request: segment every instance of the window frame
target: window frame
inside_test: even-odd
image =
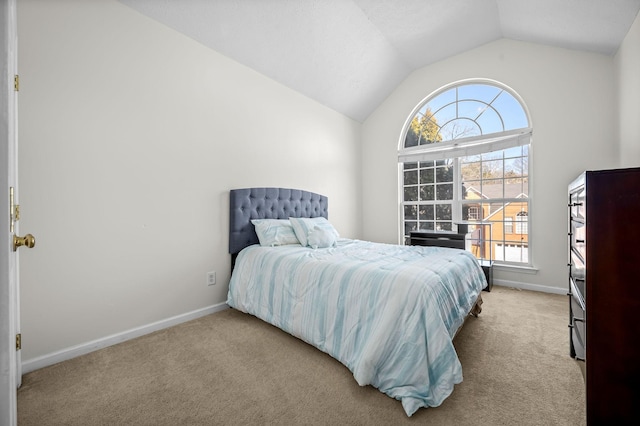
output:
[[[504,234],[514,234],[514,228],[513,223],[514,221],[512,217],[505,217],[504,222]]]
[[[477,206],[470,206],[469,209],[468,213],[469,219],[474,220],[480,220],[479,209]]]
[[[515,230],[514,234],[521,235],[528,235],[528,227],[529,221],[528,216],[529,218],[528,212],[524,211],[520,212],[516,214],[515,226]],[[527,218],[526,222],[521,219],[519,219],[523,217],[527,217]]]
[[[429,162],[432,164],[426,166],[420,167],[419,162],[415,162],[415,167],[406,168],[406,165],[412,165],[413,163],[404,163],[402,167],[402,180],[403,200],[406,194],[406,189],[415,187],[415,200],[410,201],[408,205],[403,201],[402,211],[403,221],[403,227],[409,222],[415,222],[416,229],[425,231],[444,230],[452,230],[450,229],[438,229],[438,223],[453,223],[453,212],[454,206],[453,199],[456,195],[456,180],[454,175],[451,180],[440,180],[438,170],[453,168],[453,164],[447,164],[442,160]],[[438,206],[449,206],[451,218],[450,219],[439,217]],[[416,182],[407,184],[405,179],[407,171],[411,172],[415,170],[416,174]],[[415,218],[411,216],[410,220],[405,220],[406,207],[410,207],[415,206]],[[426,218],[421,215],[421,206],[427,206],[433,209],[431,215]],[[443,199],[438,196],[441,192],[437,188],[444,188],[445,191],[451,191],[451,199]],[[432,170],[431,179],[425,182],[421,181],[422,174],[421,171]],[[434,189],[427,198],[422,198],[422,194],[421,187],[429,187]],[[431,223],[433,227],[420,227],[425,223]],[[402,233],[404,236],[404,229]]]
[[[405,208],[406,204],[404,196],[404,164],[411,162],[445,160],[453,161],[454,182],[453,199],[448,201],[452,204],[452,224],[469,223],[467,224],[484,223],[488,224],[493,222],[462,221],[463,205],[472,203],[463,199],[462,184],[461,158],[482,153],[499,151],[517,146],[528,146],[526,182],[527,195],[526,199],[487,199],[486,202],[527,202],[527,214],[525,223],[516,219],[511,219],[511,229],[515,232],[517,227],[521,230],[525,226],[527,241],[523,242],[527,249],[527,262],[495,261],[498,265],[531,268],[533,265],[531,233],[532,225],[532,209],[533,201],[530,196],[532,184],[531,177],[532,163],[532,131],[530,114],[522,98],[512,89],[498,81],[486,79],[468,79],[451,83],[433,92],[422,100],[409,115],[401,132],[398,147],[399,195],[399,244],[408,244],[405,235]],[[527,121],[527,127],[469,137],[414,146],[404,147],[413,118],[431,101],[441,94],[453,88],[476,84],[493,86],[505,91],[518,102]],[[500,224],[503,228],[502,241],[498,240],[490,245],[501,243],[507,245],[512,243],[504,231],[507,226],[507,220],[504,216]],[[495,256],[491,247],[489,257]],[[417,220],[416,230],[421,230]],[[505,184],[505,176],[500,179]],[[416,168],[420,174],[420,167]]]

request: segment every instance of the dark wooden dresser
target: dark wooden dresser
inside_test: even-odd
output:
[[[570,356],[584,363],[585,376],[587,425],[619,425],[636,423],[640,417],[640,320],[640,229],[637,219],[640,213],[640,168],[584,172],[569,185],[569,248]]]
[[[469,250],[470,246],[470,234],[466,233],[461,233],[438,231],[412,231],[410,234],[410,244],[412,245],[444,247]],[[493,262],[489,260],[478,260],[481,266],[485,275],[488,285],[484,290],[490,292],[493,285]]]

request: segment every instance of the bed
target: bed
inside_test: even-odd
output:
[[[462,382],[462,370],[452,340],[468,316],[480,312],[482,289],[488,284],[476,259],[467,251],[449,248],[393,245],[341,238],[329,220],[327,197],[307,191],[282,188],[246,188],[230,190],[230,223],[229,246],[233,267],[227,302],[230,307],[255,316],[322,350],[348,367],[359,385],[371,385],[391,397],[400,400],[405,413],[411,417],[420,407],[437,407],[452,393],[455,384]]]

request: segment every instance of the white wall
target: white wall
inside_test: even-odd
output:
[[[618,147],[612,127],[617,121],[614,114],[614,82],[613,61],[611,57],[503,39],[480,47],[421,69],[411,74],[363,124],[363,212],[375,210],[379,214],[363,216],[364,239],[394,243],[398,241],[398,176],[397,155],[398,143],[403,124],[414,107],[432,92],[449,83],[467,78],[487,78],[497,80],[509,86],[522,96],[531,114],[533,129],[532,157],[530,163],[533,174],[530,237],[530,253],[538,270],[536,274],[517,273],[498,270],[494,272],[495,279],[504,283],[516,282],[540,289],[561,291],[566,288],[567,234],[566,192],[568,183],[584,169],[614,167],[618,161]]]
[[[295,187],[328,195],[330,218],[344,237],[360,237],[360,143],[361,125],[143,16],[114,0],[54,1],[23,0],[19,2],[20,136],[21,230],[35,234],[38,245],[21,256],[23,360],[27,362],[61,350],[225,301],[230,269],[228,245],[228,190],[236,187],[265,186]],[[206,287],[205,272],[216,270],[218,285]]]
[[[640,167],[640,57],[640,14],[639,14],[625,38],[615,57],[615,62],[618,99],[618,122],[620,145],[620,163],[622,167]]]

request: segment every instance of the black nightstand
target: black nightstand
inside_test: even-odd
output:
[[[446,247],[466,250],[469,246],[469,234],[464,233],[424,231],[412,231],[410,234],[410,245]],[[493,261],[487,260],[480,260],[479,262],[487,280],[488,285],[484,290],[490,292],[493,286]]]
[[[484,290],[490,292],[493,286],[493,261],[489,260],[480,260],[479,262],[482,268],[486,278],[488,285]]]

